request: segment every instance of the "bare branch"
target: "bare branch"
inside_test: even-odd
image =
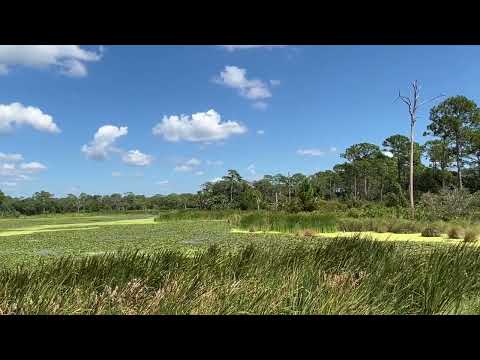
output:
[[[420,105],[419,103],[419,107],[421,107],[423,105],[433,101],[439,98],[447,96],[445,94],[441,94],[439,95],[434,97],[428,100],[423,102]]]

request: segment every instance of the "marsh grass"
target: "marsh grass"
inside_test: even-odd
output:
[[[448,238],[451,239],[462,239],[465,235],[465,231],[462,227],[458,226],[454,225],[456,226],[452,226],[448,231]]]
[[[336,231],[336,220],[333,215],[318,213],[302,213],[292,214],[281,212],[255,212],[248,214],[238,217],[234,224],[243,229],[251,231],[269,231],[292,232],[294,233],[307,231],[312,232],[319,232],[323,233]]]
[[[238,210],[205,210],[188,209],[184,210],[174,210],[161,212],[155,217],[155,221],[163,221],[186,220],[226,220],[235,215],[241,212]]]
[[[435,314],[480,313],[477,299],[480,294],[480,252],[477,247],[466,244],[430,248],[419,251],[393,243],[384,243],[357,238],[337,238],[327,241],[314,241],[272,246],[249,244],[234,250],[213,245],[188,257],[180,251],[166,250],[155,253],[126,252],[78,258],[66,257],[31,268],[20,267],[0,271],[0,314]]]
[[[480,232],[476,229],[473,228],[466,231],[464,237],[464,242],[477,242],[480,236]]]

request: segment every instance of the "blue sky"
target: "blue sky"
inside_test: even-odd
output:
[[[480,80],[480,46],[296,46],[262,47],[182,46],[48,46],[41,47],[0,46],[0,190],[14,196],[26,196],[42,189],[60,195],[83,192],[100,194],[132,192],[149,195],[197,191],[202,183],[223,176],[230,167],[236,169],[248,180],[267,174],[302,172],[308,174],[327,169],[340,161],[340,153],[351,144],[365,142],[380,144],[387,136],[397,133],[408,135],[409,122],[405,105],[394,101],[399,89],[407,94],[411,80],[418,79],[424,99],[443,93],[449,96],[462,94],[480,103],[478,87]],[[428,106],[421,112],[417,127],[418,141],[425,142],[421,134],[428,125]]]

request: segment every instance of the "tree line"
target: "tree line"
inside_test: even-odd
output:
[[[65,197],[57,198],[45,191],[38,192],[27,198],[12,198],[0,192],[0,212],[4,215],[17,214],[30,215],[46,213],[144,211],[193,208],[204,209],[260,209],[298,211],[310,211],[316,209],[319,203],[328,200],[359,202],[377,202],[387,206],[409,206],[408,192],[412,183],[413,200],[417,201],[425,193],[436,193],[442,190],[457,189],[475,192],[480,190],[480,110],[475,102],[463,96],[455,96],[446,99],[430,110],[430,122],[422,136],[434,137],[422,145],[401,134],[395,134],[388,137],[380,144],[364,143],[353,144],[340,155],[344,161],[331,168],[308,176],[300,173],[268,175],[257,181],[247,181],[235,170],[230,170],[219,181],[204,183],[196,194],[178,194],[146,196],[131,193],[106,195],[70,194]]]

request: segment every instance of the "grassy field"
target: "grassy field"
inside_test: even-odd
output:
[[[236,228],[231,221],[221,221],[214,216],[207,220],[203,214],[190,221],[184,213],[159,220],[147,215],[77,216],[42,217],[0,220],[0,314],[68,313],[97,314],[158,314],[404,314],[427,314],[480,313],[480,248],[444,237],[428,238],[415,234],[336,232],[316,233],[244,230]]]

